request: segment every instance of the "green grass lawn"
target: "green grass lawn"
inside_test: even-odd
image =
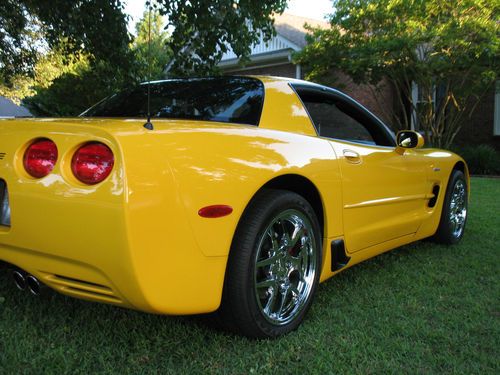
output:
[[[478,179],[473,179],[468,226],[462,242],[456,246],[448,247],[422,242],[403,247],[356,266],[321,285],[314,304],[302,326],[295,332],[279,340],[253,341],[213,330],[196,318],[168,317],[158,316],[80,301],[59,295],[37,298],[16,290],[7,272],[0,273],[0,374],[92,374],[96,373],[145,374],[157,373],[300,374],[356,373],[361,374],[415,373],[500,374],[500,179]]]

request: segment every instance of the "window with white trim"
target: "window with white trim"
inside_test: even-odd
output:
[[[411,130],[417,131],[421,130],[418,120],[416,108],[419,110],[428,105],[435,107],[436,101],[436,86],[433,85],[431,99],[430,104],[428,101],[428,96],[424,95],[423,91],[416,82],[412,81],[412,90],[411,94],[412,96],[412,102],[414,105],[411,116]]]

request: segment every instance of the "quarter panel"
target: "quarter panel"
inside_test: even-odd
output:
[[[440,219],[446,190],[452,170],[458,162],[462,162],[466,165],[464,160],[455,153],[445,150],[428,148],[430,149],[419,149],[414,151],[420,156],[427,167],[427,178],[431,186],[436,185],[440,185],[440,191],[435,206],[431,208],[427,206],[425,217],[422,224],[416,234],[416,239],[422,239],[434,235],[438,227]],[[468,172],[466,166],[466,177],[470,193],[470,181]]]
[[[246,206],[259,189],[274,177],[287,174],[297,174],[307,178],[316,185],[322,197],[325,214],[325,235],[339,235],[341,228],[340,201],[341,197],[339,169],[332,150],[328,143],[318,138],[254,128],[217,127],[213,128],[200,126],[189,131],[180,132],[172,128],[169,161],[183,205],[196,239],[203,253],[208,256],[227,256],[235,229]],[[234,210],[232,214],[223,218],[213,219],[202,218],[197,214],[200,208],[216,204],[230,205]]]
[[[235,229],[246,206],[260,188],[276,176],[287,174],[299,174],[309,179],[320,191],[325,206],[325,235],[339,235],[342,228],[339,169],[331,146],[325,141],[318,138],[248,126],[155,120],[153,131],[117,132],[115,136],[122,147],[127,184],[127,208],[126,217],[131,254],[136,276],[146,300],[154,311],[182,314],[216,310],[220,301],[226,263]],[[212,219],[203,218],[198,215],[200,208],[215,204],[229,204],[234,210],[229,216]]]

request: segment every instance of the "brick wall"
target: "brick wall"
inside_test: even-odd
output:
[[[394,99],[395,91],[388,82],[384,81],[380,84],[377,91],[378,95],[376,97],[373,86],[365,84],[358,85],[354,83],[350,77],[343,73],[337,71],[336,75],[337,79],[337,88],[359,102],[383,121],[392,129],[391,118],[394,108],[395,99]]]
[[[494,126],[494,108],[495,92],[493,88],[485,95],[472,114],[470,119],[468,118],[464,120],[461,130],[455,139],[455,143],[458,145],[477,144],[491,144],[496,150],[500,152],[500,136],[493,136]]]

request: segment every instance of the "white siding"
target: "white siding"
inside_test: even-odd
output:
[[[297,51],[301,49],[293,43],[278,35],[274,37],[266,43],[263,38],[261,33],[258,43],[251,48],[251,56],[271,53],[284,50],[291,49]],[[223,55],[221,62],[237,58],[234,52],[229,48],[228,52]]]

